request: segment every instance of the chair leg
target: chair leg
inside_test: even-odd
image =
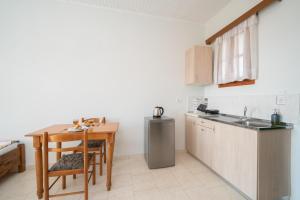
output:
[[[75,173],[73,176],[73,179],[76,179],[77,178]]]
[[[77,178],[75,173],[73,176],[73,179],[76,179]],[[73,150],[73,153],[77,153],[76,149],[74,152]]]
[[[84,174],[84,200],[88,200],[88,174]]]
[[[62,189],[66,189],[66,176],[62,176]]]
[[[106,163],[106,141],[104,141],[104,146],[103,144],[104,149],[103,147],[104,151],[103,149],[104,155],[104,163]]]
[[[102,176],[103,172],[102,163],[103,159],[102,144],[100,144],[100,147],[99,152],[100,150],[99,155],[100,155],[99,158],[99,175]]]
[[[93,170],[92,174],[93,173],[92,177],[93,181],[92,179],[93,182],[92,182],[94,186],[96,183],[96,158],[94,155],[93,160],[93,168],[92,172]]]

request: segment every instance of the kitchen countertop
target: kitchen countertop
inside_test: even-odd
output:
[[[245,118],[241,116],[232,115],[226,114],[217,114],[215,115],[211,114],[207,114],[203,112],[199,112],[195,113],[191,112],[189,112],[185,114],[191,116],[198,118],[202,118],[204,119],[218,122],[231,125],[249,129],[251,129],[260,131],[264,130],[281,129],[293,129],[293,124],[289,123],[282,122],[278,125],[272,125],[270,120],[266,120],[254,118]],[[247,124],[246,120],[250,122]]]

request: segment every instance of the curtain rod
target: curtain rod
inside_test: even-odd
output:
[[[239,24],[247,19],[251,16],[258,13],[259,12],[273,3],[277,1],[282,1],[280,0],[262,0],[262,1],[252,8],[239,17],[216,33],[206,40],[206,44],[209,45],[213,43],[216,39],[218,37],[222,35],[230,30]]]

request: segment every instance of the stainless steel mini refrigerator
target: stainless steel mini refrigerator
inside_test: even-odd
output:
[[[145,158],[148,165],[149,169],[153,169],[174,166],[175,164],[175,120],[171,118],[167,117],[153,118],[155,117],[145,117],[145,123],[144,125],[145,129],[144,134],[145,132]]]

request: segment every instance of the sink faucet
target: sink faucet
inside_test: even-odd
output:
[[[247,106],[245,106],[244,109],[244,119],[247,119]]]

